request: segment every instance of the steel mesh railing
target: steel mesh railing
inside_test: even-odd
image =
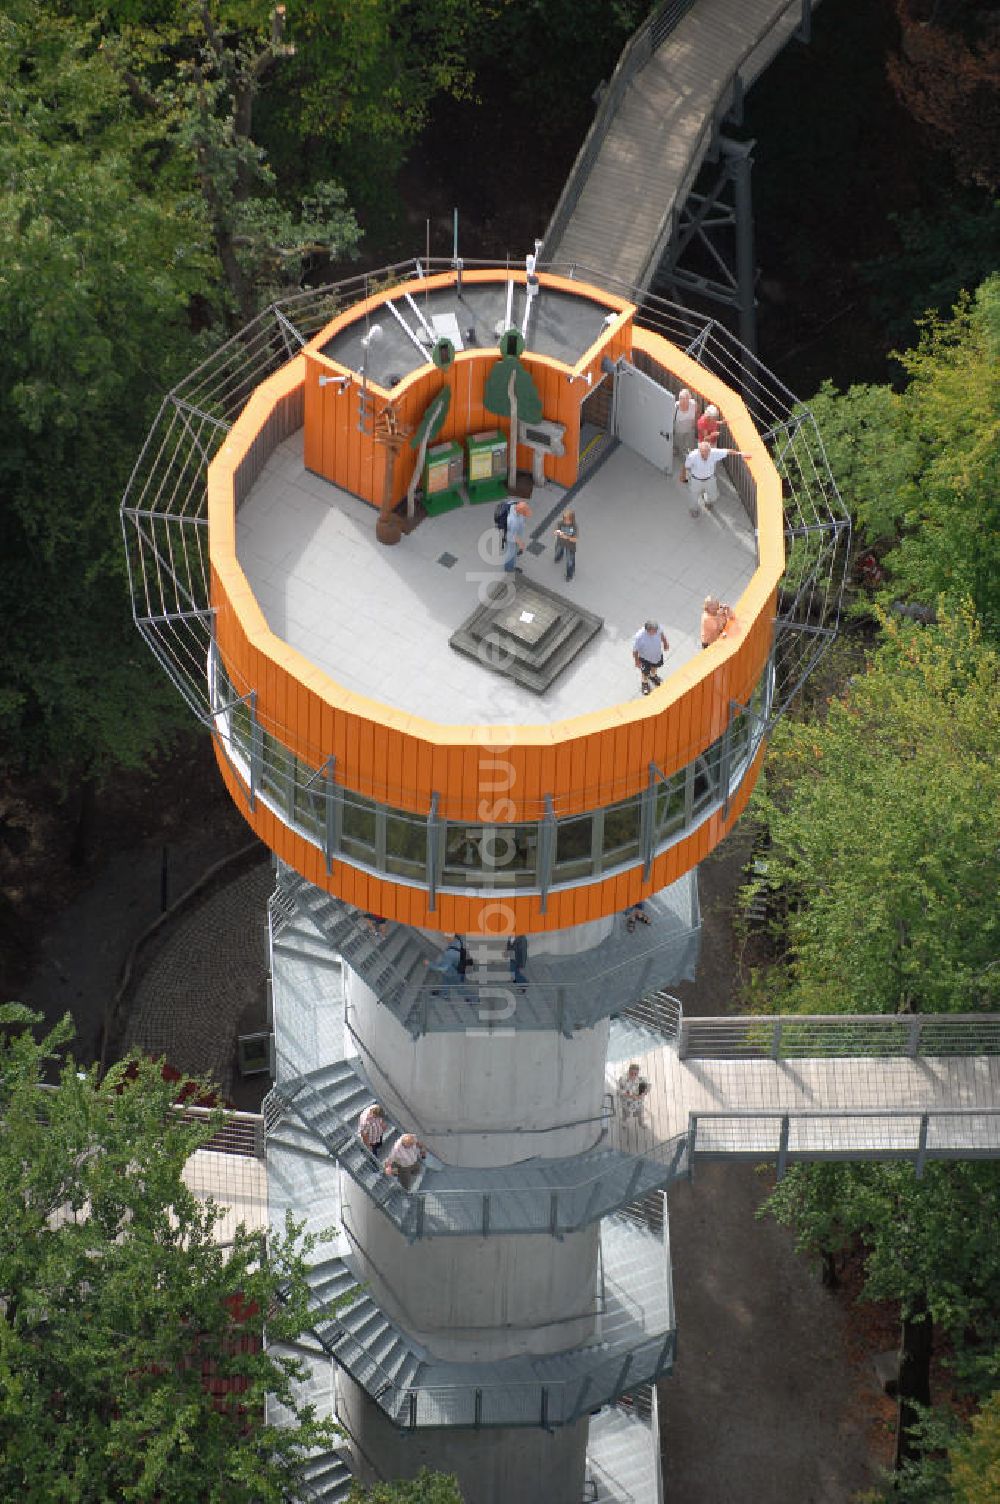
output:
[[[679,1034],[680,1059],[789,1059],[793,1058],[963,1056],[1000,1054],[1000,1014],[906,1015],[812,1015],[748,1016],[732,1018],[683,1018]]]

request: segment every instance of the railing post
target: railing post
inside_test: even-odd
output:
[[[323,775],[325,790],[325,817],[324,852],[327,874],[332,872],[334,852],[339,848],[339,821],[338,798],[335,782],[336,759],[332,755],[327,761],[323,769]]]
[[[772,1060],[777,1061],[780,1057],[780,1048],[783,1025],[783,1018],[779,1015],[774,1021],[773,1027],[771,1055]]]
[[[426,1199],[424,1195],[420,1194],[413,1198],[415,1204],[414,1227],[414,1231],[413,1236],[414,1240],[418,1239],[423,1235],[425,1220],[425,1207]]]
[[[920,1053],[921,1019],[920,1014],[912,1014],[907,1020],[907,1055],[912,1058],[917,1057]]]
[[[548,1385],[543,1385],[541,1389],[540,1418],[540,1425],[542,1429],[548,1429]]]
[[[540,912],[544,914],[547,910],[547,902],[556,845],[556,823],[552,796],[547,793],[544,797],[545,813],[539,829],[538,854],[538,871],[540,895]]]
[[[926,1159],[929,1124],[929,1112],[924,1111],[921,1116],[917,1158],[915,1162],[915,1178],[922,1178]]]
[[[258,691],[254,690],[248,695],[248,702],[250,722],[249,767],[249,807],[252,812],[255,810],[257,790],[259,786],[263,757],[262,728],[258,719],[256,707]]]
[[[682,1016],[680,1020],[680,1025],[678,1037],[678,1059],[682,1061],[686,1059],[688,1055],[691,1027],[690,1020],[686,1019]]]
[[[777,1178],[779,1182],[783,1179],[786,1171],[790,1125],[790,1115],[786,1113],[782,1116],[777,1166]]]
[[[411,1390],[408,1396],[408,1422],[409,1428],[415,1429],[417,1424],[417,1391]]]
[[[693,1180],[694,1159],[697,1133],[697,1114],[692,1111],[689,1115],[689,1123],[687,1147],[688,1155],[687,1177],[689,1181]]]
[[[481,1227],[483,1236],[488,1236],[490,1232],[490,1195],[487,1193],[482,1196],[482,1218]]]
[[[476,1429],[481,1428],[482,1422],[482,1389],[478,1387],[475,1391],[474,1406],[474,1425]]]
[[[801,0],[801,20],[795,33],[796,39],[804,43],[809,43],[811,39],[811,16],[812,0]]]
[[[436,908],[436,894],[440,839],[440,822],[438,816],[438,793],[432,790],[430,808],[427,820],[426,843],[426,875],[428,894],[428,908],[433,913]]]
[[[550,1207],[549,1230],[551,1235],[558,1237],[558,1192],[552,1192],[550,1196]]]

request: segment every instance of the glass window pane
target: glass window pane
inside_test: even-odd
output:
[[[530,887],[537,886],[537,823],[484,826],[449,825],[446,838],[443,882],[444,886]]]
[[[427,826],[426,819],[408,814],[386,813],[386,870],[391,874],[423,880],[426,876],[426,860]]]
[[[605,808],[602,847],[602,865],[605,869],[639,857],[640,851],[640,797]]]
[[[326,833],[326,806],[327,784],[326,779],[301,759],[296,759],[293,818],[295,823],[313,839],[325,847]]]
[[[262,763],[260,783],[261,791],[281,813],[287,815],[289,811],[291,781],[293,758],[280,741],[270,733],[262,730]]]
[[[592,845],[593,839],[593,817],[589,814],[584,816],[559,821],[557,826],[554,871],[560,882],[589,875],[593,869]]]
[[[683,771],[674,775],[667,783],[658,785],[656,800],[655,828],[657,844],[661,843],[674,835],[682,829],[684,824],[684,791],[685,775]]]
[[[341,837],[341,849],[346,856],[354,858],[370,865],[374,862],[376,846],[376,807],[374,802],[356,794],[345,794],[343,799]]]

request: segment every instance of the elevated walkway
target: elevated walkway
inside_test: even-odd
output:
[[[517,1357],[491,1363],[439,1362],[389,1319],[355,1277],[348,1258],[333,1258],[313,1267],[309,1276],[312,1293],[312,1339],[353,1377],[400,1430],[432,1427],[561,1426],[570,1424],[640,1384],[653,1383],[673,1367],[676,1339],[668,1240],[625,1218],[611,1217],[602,1225],[602,1274],[597,1292],[597,1331],[591,1343],[545,1357]]]
[[[691,873],[645,902],[651,922],[629,934],[620,915],[604,942],[583,953],[558,957],[529,951],[525,985],[513,986],[505,961],[470,972],[461,984],[447,984],[429,968],[443,948],[443,936],[434,941],[415,928],[386,921],[377,926],[366,916],[288,870],[283,871],[270,905],[272,971],[275,959],[308,960],[318,968],[337,967],[342,956],[413,1038],[436,1032],[467,1032],[471,1026],[484,1031],[557,1030],[569,1036],[576,1029],[591,1027],[644,993],[693,976],[698,952],[700,925],[696,879]]]
[[[919,1173],[927,1159],[1000,1158],[1000,1016],[986,1015],[897,1017],[855,1016],[701,1019],[683,1020],[675,1041],[633,1056],[649,1084],[640,1119],[621,1116],[620,1064],[609,1070],[608,1082],[619,1107],[612,1124],[611,1142],[624,1151],[676,1165],[677,1146],[686,1139],[686,1163],[690,1169],[696,1158],[777,1158],[780,1175],[789,1163],[801,1160],[905,1159],[914,1162]]]
[[[673,0],[659,7],[626,45],[557,205],[543,241],[542,259],[554,269],[575,266],[608,275],[644,291],[649,287],[704,160],[713,153],[724,118],[739,115],[744,93],[810,16],[814,0]]]

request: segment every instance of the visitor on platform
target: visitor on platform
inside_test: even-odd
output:
[[[618,1083],[618,1098],[623,1122],[633,1120],[641,1125],[643,1121],[643,1099],[650,1089],[648,1081],[642,1077],[639,1065],[633,1061],[628,1067],[627,1072],[620,1077]]]
[[[720,413],[718,407],[713,404],[709,404],[697,421],[696,427],[698,443],[705,439],[714,446],[719,438],[720,428]]]
[[[574,510],[569,508],[563,512],[561,520],[554,533],[555,539],[554,562],[559,562],[565,555],[565,578],[568,582],[573,579],[575,573],[577,545],[579,533]]]
[[[683,458],[697,442],[696,436],[697,406],[691,391],[684,386],[678,394],[674,417],[674,451]]]
[[[410,1131],[400,1135],[386,1157],[384,1166],[386,1174],[397,1178],[403,1190],[409,1192],[419,1173],[427,1152],[426,1146]]]
[[[450,990],[463,985],[466,973],[472,968],[472,963],[468,950],[462,937],[456,933],[438,956],[429,961],[425,959],[424,964],[434,976],[434,980]],[[462,995],[471,1002],[471,994],[467,990]]]
[[[663,664],[665,653],[669,651],[669,643],[658,622],[647,619],[642,630],[636,633],[633,643],[633,661],[640,672],[642,695],[648,695],[654,686],[659,686],[662,682],[657,671]]]
[[[361,1111],[358,1122],[358,1134],[365,1146],[375,1156],[383,1142],[387,1128],[387,1123],[383,1107],[378,1102],[373,1102]]]
[[[732,612],[732,606],[725,606],[713,596],[705,596],[705,604],[701,610],[701,646],[708,649],[723,636],[731,636],[735,634],[728,630],[729,624],[734,624],[737,619]]]
[[[649,925],[652,921],[645,908],[644,902],[641,900],[625,909],[626,928],[629,933],[634,933],[637,924]]]
[[[682,472],[681,479],[686,482],[691,500],[691,516],[699,516],[702,504],[710,510],[718,499],[718,486],[716,478],[716,470],[722,459],[741,454],[744,460],[749,461],[753,456],[733,449],[716,448],[707,440],[701,440],[696,448],[687,455]]]
[[[532,516],[532,510],[528,502],[521,500],[514,504],[508,511],[506,551],[504,565],[505,572],[524,573],[518,561],[525,551],[527,535],[527,520]]]
[[[524,971],[528,956],[528,943],[526,935],[516,935],[508,938],[505,948],[512,982],[518,985],[526,985],[528,980]]]

